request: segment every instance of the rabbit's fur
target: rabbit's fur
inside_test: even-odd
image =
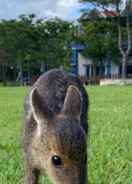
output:
[[[83,86],[78,78],[74,76],[67,74],[64,70],[55,69],[48,72],[41,76],[33,86],[29,94],[26,98],[25,103],[25,120],[23,132],[23,145],[25,164],[25,184],[37,184],[39,179],[40,172],[43,171],[50,179],[53,184],[87,184],[87,143],[88,122],[87,124],[88,99],[87,94]]]

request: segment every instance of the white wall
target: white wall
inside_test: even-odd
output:
[[[86,65],[92,65],[92,60],[89,58],[87,58],[83,57],[80,53],[78,56],[78,74],[81,76],[86,76]],[[111,65],[111,75],[113,78],[117,78],[119,74],[119,66],[113,63]],[[105,76],[107,73],[107,69],[105,66]]]
[[[111,75],[115,75],[115,76],[119,74],[119,66],[113,63],[111,65]]]
[[[89,58],[87,58],[83,57],[80,53],[78,56],[78,74],[81,76],[86,76],[86,66],[84,65],[91,65],[92,64],[92,60]]]

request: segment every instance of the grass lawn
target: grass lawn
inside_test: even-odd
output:
[[[98,87],[94,86],[87,88],[89,94],[90,100],[90,110],[89,114],[90,124],[90,137],[88,149],[89,161],[89,184],[132,184],[132,87],[128,86],[120,87]],[[0,87],[0,184],[23,184],[23,165],[20,142],[20,138],[22,125],[23,99],[29,89],[17,87],[8,87],[4,88]],[[44,184],[49,184],[49,180],[42,178]]]

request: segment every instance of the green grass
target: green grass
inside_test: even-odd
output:
[[[128,86],[120,87],[98,87],[94,86],[87,89],[89,94],[90,100],[90,111],[89,113],[90,131],[88,147],[89,163],[89,184],[132,184],[132,87]],[[0,184],[23,184],[23,165],[21,149],[20,142],[22,123],[23,101],[24,97],[27,93],[28,89],[24,88],[16,87],[8,87],[4,88],[0,87]],[[44,184],[49,184],[49,181],[43,177]]]

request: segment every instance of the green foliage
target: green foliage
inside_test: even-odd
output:
[[[92,20],[81,22],[82,28],[83,26],[84,33],[82,36],[82,40],[87,47],[84,51],[84,55],[92,58],[93,62],[96,64],[100,63],[105,62],[105,59],[111,58],[114,63],[114,61],[118,62],[119,55],[117,41],[117,30],[112,23],[108,22],[104,20],[99,20],[97,19],[93,20],[92,18]]]
[[[40,66],[42,62],[50,68],[63,66],[67,68],[69,67],[71,50],[70,45],[73,40],[74,25],[69,22],[61,20],[57,18],[47,20],[43,20],[37,19],[35,15],[33,14],[27,16],[22,14],[17,20],[2,20],[0,23],[0,50],[2,54],[0,56],[0,63],[9,66],[19,67],[22,70],[32,70],[29,68],[33,68],[34,64],[40,71]]]
[[[74,28],[73,24],[66,21],[63,21],[57,18],[53,19],[46,21],[42,24],[39,23],[37,26],[37,30],[39,35],[38,44],[40,50],[39,57],[44,60],[47,61],[51,68],[55,67],[68,65],[68,61],[70,60],[70,49],[71,51],[70,45],[73,39],[72,37]],[[49,54],[44,54],[47,53]]]
[[[91,21],[85,24],[84,25],[85,34],[84,35],[84,42],[88,44],[88,48],[84,52],[90,56],[92,56],[92,58],[100,60],[100,58],[104,58],[105,54],[106,54],[105,50],[106,50],[105,44],[104,42],[105,36],[103,32],[104,32],[104,27],[105,29],[104,25],[100,25],[102,24],[96,21]]]

